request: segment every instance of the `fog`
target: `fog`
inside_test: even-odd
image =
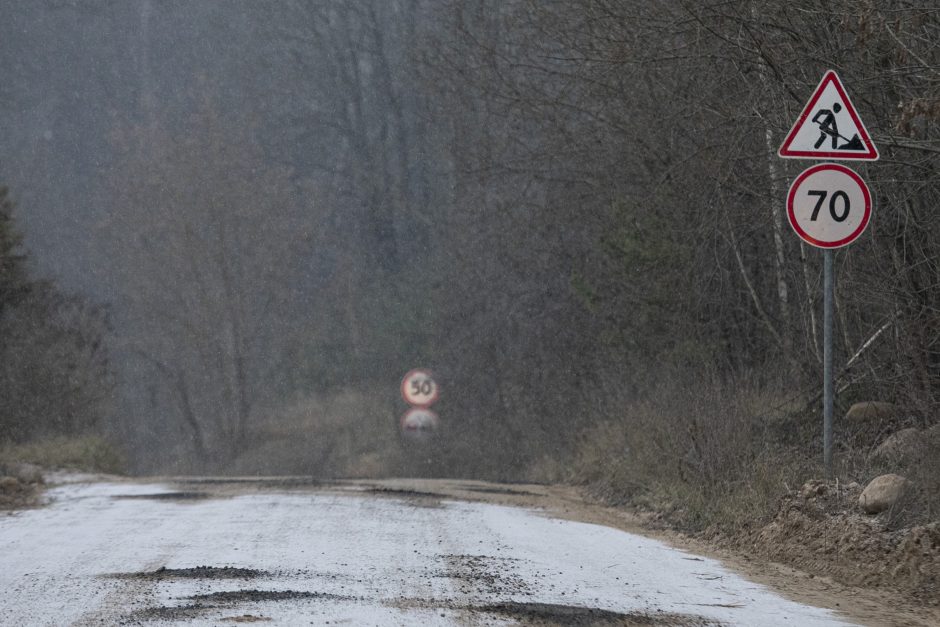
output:
[[[0,183],[9,189],[15,230],[23,234],[30,291],[44,279],[52,295],[32,310],[67,320],[68,347],[50,338],[40,359],[21,308],[8,308],[10,382],[9,404],[24,408],[7,427],[15,440],[66,432],[100,434],[119,451],[131,472],[306,474],[328,476],[447,475],[554,480],[642,449],[645,463],[683,477],[736,476],[738,452],[760,450],[768,432],[758,405],[813,400],[821,367],[819,305],[820,257],[784,228],[782,198],[799,165],[777,160],[776,148],[825,68],[838,67],[885,157],[866,171],[888,218],[875,218],[867,237],[840,258],[837,358],[847,401],[860,395],[902,401],[926,416],[936,408],[940,363],[931,326],[937,321],[935,226],[920,217],[936,205],[936,109],[927,105],[937,93],[936,15],[905,7],[890,34],[868,13],[807,1],[800,15],[763,3],[732,3],[730,19],[716,3],[526,2],[399,0],[338,1],[4,0],[0,26]],[[429,368],[440,387],[434,436],[415,441],[400,436],[400,379],[412,368]]]
[[[393,402],[397,377],[422,356],[422,347],[375,346],[373,335],[389,335],[381,326],[407,302],[395,285],[405,268],[419,267],[428,255],[428,203],[440,191],[447,164],[438,162],[433,182],[413,41],[419,20],[417,3],[377,3],[373,5],[152,2],[8,2],[3,25],[3,153],[0,178],[11,188],[33,271],[108,308],[113,326],[110,357],[117,377],[108,425],[145,465],[152,452],[161,463],[188,458],[191,451],[228,456],[230,447],[247,448],[247,422],[324,389],[370,387],[375,376],[385,380]],[[378,404],[381,412],[398,411],[393,403]]]

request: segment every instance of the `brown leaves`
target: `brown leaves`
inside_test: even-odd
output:
[[[898,119],[894,127],[898,133],[908,136],[914,136],[917,130],[927,123],[934,121],[940,121],[940,98],[914,98],[906,102],[898,102]]]

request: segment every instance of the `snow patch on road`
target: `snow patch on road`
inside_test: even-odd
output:
[[[507,602],[587,607],[625,613],[694,615],[729,625],[796,625],[825,627],[847,625],[829,611],[794,603],[725,569],[718,561],[700,558],[650,539],[601,526],[547,518],[533,511],[486,504],[444,501],[437,507],[417,507],[407,499],[318,492],[262,492],[231,497],[190,500],[138,498],[175,492],[169,485],[122,483],[66,484],[50,491],[51,506],[0,517],[0,585],[6,593],[0,611],[0,624],[81,625],[140,620],[146,624],[218,624],[219,620],[246,615],[269,618],[282,625],[346,621],[355,624],[455,624],[475,608]],[[254,569],[265,574],[246,581],[212,577],[116,577],[112,575],[201,567]],[[511,623],[496,615],[485,614],[489,624]]]

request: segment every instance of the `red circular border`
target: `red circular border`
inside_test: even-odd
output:
[[[419,368],[409,371],[403,378],[401,382],[400,388],[402,399],[412,407],[425,409],[431,406],[438,400],[440,392],[439,385],[429,370]],[[409,400],[406,391],[406,384],[410,377],[417,374],[423,374],[434,381],[434,395],[426,402],[422,404],[416,404]]]
[[[834,163],[824,163],[812,166],[803,171],[792,183],[787,196],[787,214],[789,223],[798,236],[809,244],[819,248],[830,249],[842,247],[854,242],[865,231],[871,218],[872,206],[872,198],[869,188],[862,178],[853,170],[843,165]],[[862,190],[865,201],[865,212],[862,222],[854,232],[845,238],[832,242],[818,240],[807,233],[800,227],[795,218],[794,200],[798,187],[807,177],[821,170],[836,170],[846,174],[856,182]]]

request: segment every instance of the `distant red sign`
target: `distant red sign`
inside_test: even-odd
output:
[[[425,408],[429,407],[437,401],[439,396],[439,388],[431,373],[423,369],[415,369],[406,374],[401,383],[401,394],[404,401],[412,406]]]

